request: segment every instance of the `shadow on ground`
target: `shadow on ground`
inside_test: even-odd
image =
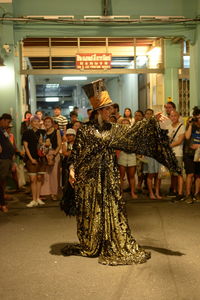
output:
[[[176,256],[182,256],[187,254],[177,251],[175,251],[165,248],[150,246],[143,246],[141,247],[148,250],[152,250],[165,255]]]
[[[80,255],[80,244],[76,243],[58,243],[50,246],[50,250],[49,253],[53,255],[61,255],[65,256],[76,255]],[[178,251],[176,251],[165,248],[150,246],[142,246],[143,249],[151,250],[155,251],[164,255],[175,256],[182,256],[186,254]]]

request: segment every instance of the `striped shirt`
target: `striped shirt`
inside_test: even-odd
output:
[[[67,117],[65,117],[61,115],[57,116],[54,116],[53,119],[55,121],[58,123],[59,129],[63,129],[62,130],[66,129],[66,124],[67,126],[68,122],[66,118]]]

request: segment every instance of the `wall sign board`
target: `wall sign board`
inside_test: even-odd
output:
[[[87,54],[83,53],[79,54],[76,55],[76,68],[84,70],[85,69],[111,69],[111,66],[112,54],[108,53],[91,53]]]

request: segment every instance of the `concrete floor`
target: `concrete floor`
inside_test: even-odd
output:
[[[133,234],[139,244],[152,251],[152,258],[146,263],[142,265],[122,266],[115,267],[99,265],[96,258],[72,257],[64,257],[60,254],[60,250],[66,242],[77,242],[75,218],[67,218],[58,206],[58,202],[47,202],[44,208],[26,208],[25,204],[29,200],[26,194],[14,195],[14,200],[9,202],[10,211],[6,214],[0,213],[0,232],[1,240],[0,255],[1,259],[0,284],[0,300],[34,300],[38,299],[67,300],[148,300],[200,300],[200,294],[200,204],[188,205],[184,203],[172,203],[167,199],[159,201],[142,198],[132,202],[126,194],[129,222]]]

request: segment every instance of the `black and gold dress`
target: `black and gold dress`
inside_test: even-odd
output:
[[[177,170],[177,166],[175,157],[169,146],[168,138],[165,132],[161,130],[157,121],[153,118],[149,121],[142,121],[132,126],[117,124],[105,123],[102,127],[97,123],[91,123],[84,125],[79,130],[74,145],[72,156],[72,162],[74,166],[76,179],[75,190],[75,194],[77,218],[77,233],[80,243],[77,245],[67,245],[63,250],[63,255],[79,254],[90,257],[98,257],[101,264],[116,265],[121,265],[137,263],[143,263],[150,257],[150,253],[140,248],[131,234],[127,219],[124,200],[123,200],[120,188],[120,179],[116,157],[115,153],[115,149],[141,154],[153,157],[173,171]]]

